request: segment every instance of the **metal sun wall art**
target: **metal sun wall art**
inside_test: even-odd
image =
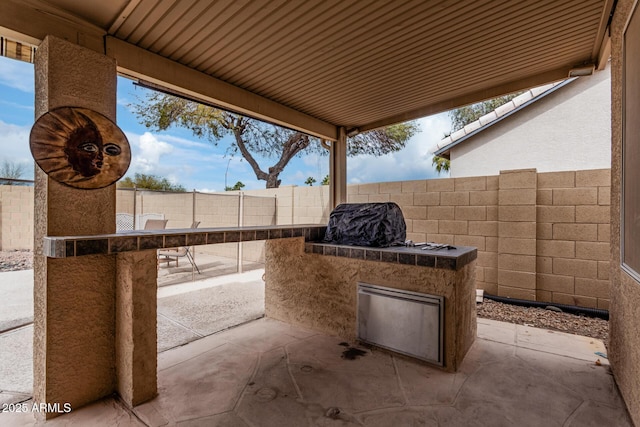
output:
[[[32,155],[40,168],[50,177],[56,181],[75,188],[86,189],[98,189],[111,185],[122,177],[128,169],[131,159],[130,147],[126,137],[117,125],[102,114],[85,108],[67,107],[60,107],[47,112],[36,121],[30,133],[30,147]]]

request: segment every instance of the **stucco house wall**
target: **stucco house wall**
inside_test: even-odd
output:
[[[640,425],[640,341],[640,317],[637,310],[640,305],[640,282],[621,268],[621,214],[622,177],[623,155],[622,151],[624,119],[626,104],[633,105],[636,111],[640,102],[639,98],[624,99],[623,95],[624,89],[623,60],[632,62],[637,68],[640,63],[640,56],[636,53],[625,55],[624,48],[624,32],[635,8],[635,17],[639,16],[640,8],[635,0],[619,0],[611,25],[612,31],[612,135],[611,200],[611,299],[609,356],[616,382],[636,426]],[[640,20],[634,18],[630,27],[636,35],[640,30]]]
[[[450,155],[451,164],[450,177],[459,177],[497,175],[502,170],[536,168],[538,172],[546,172],[611,168],[611,124],[610,101],[611,97],[610,66],[590,76],[581,77],[536,101],[451,148]]]

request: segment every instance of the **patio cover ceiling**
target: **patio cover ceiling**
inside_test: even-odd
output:
[[[95,49],[115,58],[122,73],[223,107],[329,139],[337,139],[337,127],[363,131],[444,111],[448,109],[567,77],[572,69],[585,66],[603,67],[610,53],[607,26],[615,0],[473,0],[305,0],[4,0],[0,6],[0,34],[36,44],[49,34]]]

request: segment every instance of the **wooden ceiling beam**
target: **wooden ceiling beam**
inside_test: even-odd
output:
[[[106,54],[116,60],[120,72],[134,78],[154,84],[198,101],[289,128],[301,131],[320,138],[335,141],[338,135],[338,128],[334,125],[321,120],[205,74],[110,36],[106,36]]]

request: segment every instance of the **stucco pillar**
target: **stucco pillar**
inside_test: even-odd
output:
[[[114,256],[90,255],[67,259],[52,259],[43,257],[43,236],[92,235],[115,232],[115,185],[96,190],[80,190],[65,186],[51,179],[36,167],[35,179],[34,230],[34,399],[36,403],[70,403],[73,409],[112,393],[115,389],[115,262]],[[63,106],[83,107],[99,112],[115,121],[116,105],[116,65],[112,59],[63,40],[48,35],[37,50],[35,64],[35,119],[52,109]]]
[[[338,140],[331,143],[330,158],[330,205],[332,209],[338,205],[347,201],[346,177],[347,147],[347,139],[345,130],[342,126],[339,130]]]
[[[117,391],[125,403],[132,407],[155,397],[157,393],[157,259],[156,249],[147,251],[123,253],[117,255],[116,310],[116,355]]]

